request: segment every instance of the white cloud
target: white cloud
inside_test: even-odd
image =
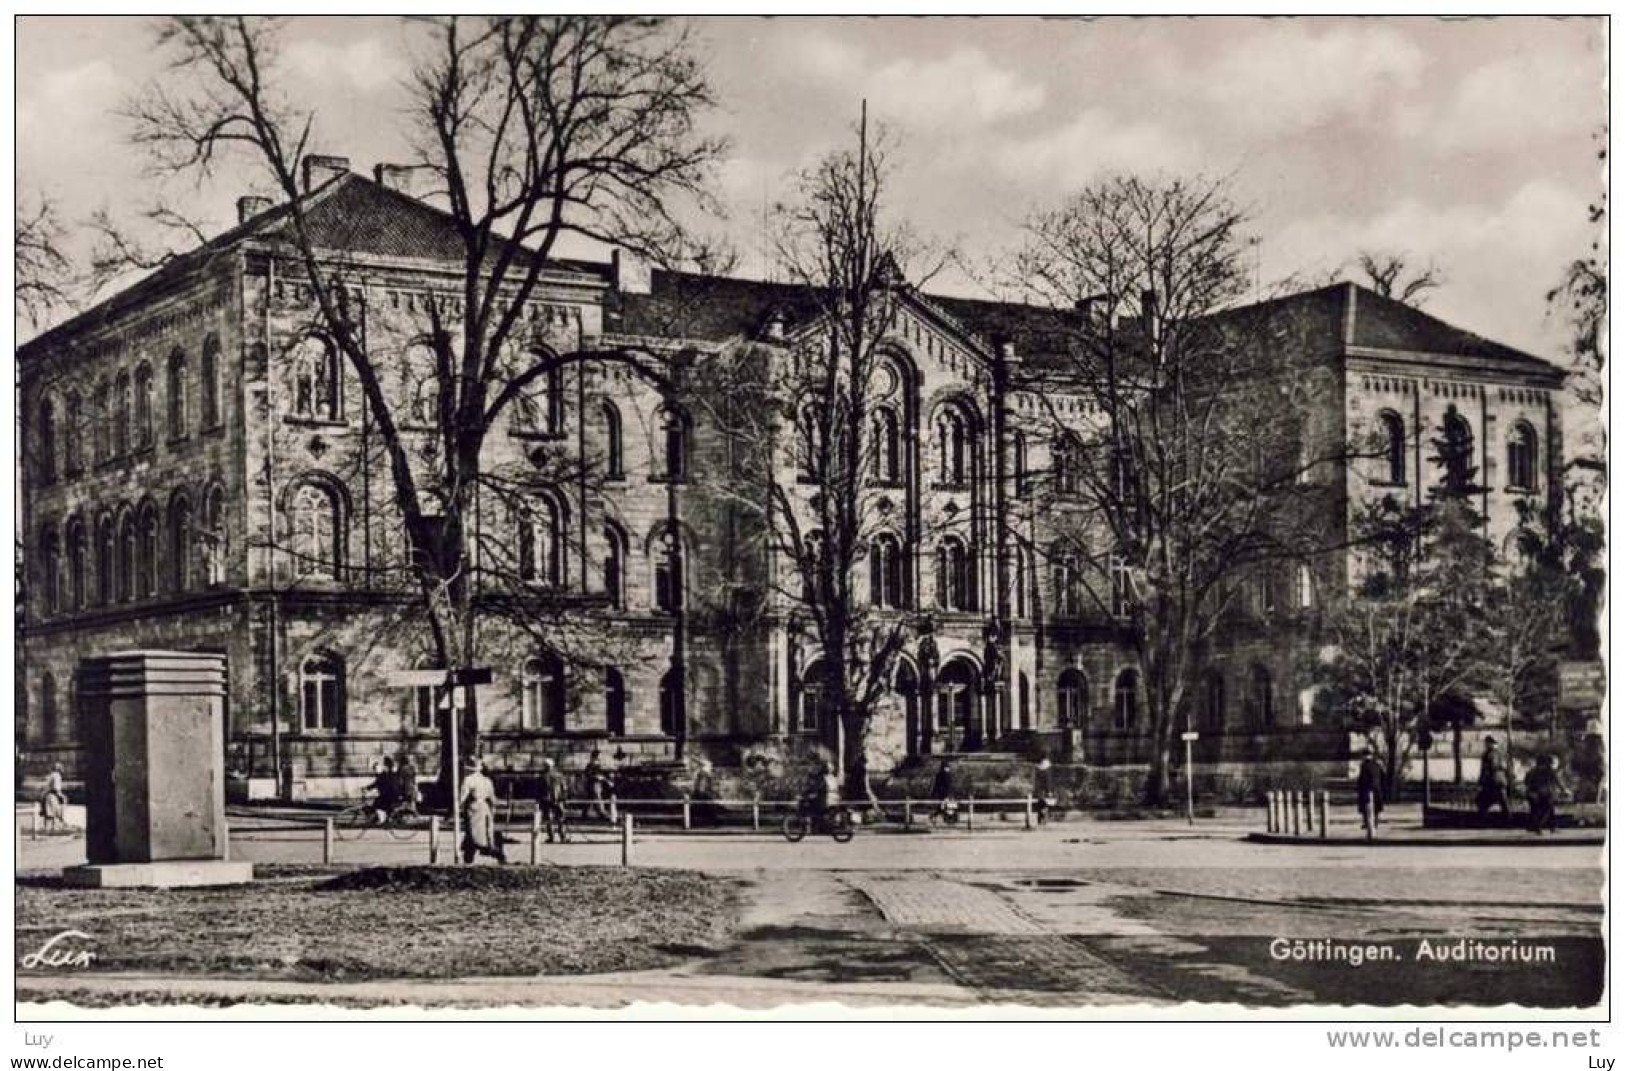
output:
[[[124,88],[121,78],[109,61],[96,60],[50,73],[30,87],[22,87],[17,104],[18,137],[22,141],[34,136],[48,137],[60,143],[62,131],[75,130],[75,139],[88,136],[87,127],[92,131],[104,127],[117,107]]]
[[[994,154],[993,163],[1011,179],[1030,187],[1073,187],[1106,173],[1131,173],[1184,172],[1200,168],[1196,144],[1152,122],[1121,119],[1102,109],[1089,109],[1058,128],[1008,140]]]
[[[317,82],[345,82],[361,93],[371,93],[394,86],[406,72],[405,58],[393,47],[377,37],[367,37],[345,44],[334,44],[318,39],[307,39],[291,43],[283,53],[289,72],[301,79]]]
[[[1601,68],[1574,63],[1571,57],[1534,48],[1490,61],[1469,71],[1441,103],[1431,108],[1419,103],[1403,108],[1399,117],[1401,131],[1413,137],[1424,137],[1443,149],[1462,151],[1504,151],[1507,146],[1586,132],[1598,126],[1606,119],[1606,91],[1600,79]]]

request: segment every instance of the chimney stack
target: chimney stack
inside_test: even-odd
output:
[[[381,162],[374,167],[374,179],[377,184],[391,190],[415,197],[416,174],[417,168],[412,166]]]
[[[350,160],[345,157],[309,154],[304,157],[302,162],[303,176],[303,190],[307,193],[333,179],[350,171]]]
[[[237,216],[239,225],[247,223],[250,219],[270,209],[273,204],[271,198],[255,195],[245,195],[237,199]]]
[[[768,313],[763,326],[762,336],[766,341],[781,342],[785,339],[787,318],[782,308],[774,307]]]
[[[616,248],[612,254],[612,272],[616,289],[625,294],[650,294],[652,286],[652,270],[648,261],[628,249]]]

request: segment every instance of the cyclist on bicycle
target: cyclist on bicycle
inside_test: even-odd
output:
[[[399,781],[394,769],[394,761],[388,755],[382,759],[382,768],[377,772],[373,781],[367,789],[376,794],[372,807],[373,818],[376,824],[383,825],[389,820],[399,802]]]
[[[816,825],[822,826],[839,800],[839,784],[828,763],[821,760],[809,774],[801,799],[801,808]]]

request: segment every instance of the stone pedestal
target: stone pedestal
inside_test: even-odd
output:
[[[63,873],[68,883],[99,886],[169,886],[235,883],[253,879],[250,864],[227,862],[223,725],[226,665],[224,656],[174,651],[133,651],[85,661],[81,666],[80,687],[84,709],[87,866]]]

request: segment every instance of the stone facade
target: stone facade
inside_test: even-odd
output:
[[[275,209],[21,349],[23,531],[27,600],[16,731],[32,764],[74,760],[78,668],[84,659],[137,648],[224,652],[229,664],[228,759],[237,772],[266,780],[281,756],[317,795],[353,790],[382,755],[412,750],[421,770],[437,762],[431,693],[391,684],[391,674],[421,665],[427,651],[406,586],[404,533],[360,383],[321,340],[311,295],[275,238]],[[809,723],[804,685],[816,654],[772,605],[750,631],[725,628],[702,597],[717,590],[763,590],[785,563],[743,552],[740,511],[716,490],[729,448],[704,419],[712,398],[663,395],[621,361],[572,364],[490,437],[482,467],[497,473],[566,459],[583,475],[551,504],[543,576],[549,599],[579,599],[566,630],[592,657],[553,661],[526,635],[496,620],[479,637],[495,681],[478,692],[482,745],[498,770],[531,771],[546,754],[577,764],[592,747],[655,763],[695,750],[736,762],[743,748],[832,744],[833,727]],[[892,614],[932,626],[900,659],[890,721],[878,731],[898,758],[967,744],[1016,750],[1065,747],[1087,762],[1143,759],[1142,726],[1119,717],[1134,657],[1121,624],[1108,614],[1059,606],[1046,569],[1014,548],[1045,543],[1045,512],[1020,491],[1013,442],[1032,471],[1049,468],[1047,413],[1082,425],[1097,418],[1016,328],[1060,313],[906,294],[886,345],[884,403],[895,409],[900,454],[894,475],[878,484],[907,573]],[[1404,483],[1378,457],[1318,473],[1328,518],[1348,518],[1361,500],[1397,490],[1418,497],[1439,477],[1422,461],[1426,436],[1448,419],[1465,419],[1480,450],[1485,512],[1496,539],[1511,531],[1517,499],[1551,493],[1560,451],[1555,369],[1343,285],[1298,296],[1317,402],[1299,416],[1311,442],[1359,441],[1400,422]],[[642,353],[681,369],[756,350],[767,368],[786,357],[782,320],[798,306],[792,287],[642,271],[624,263],[551,265],[526,313],[526,345],[558,352]],[[380,236],[346,248],[369,354],[402,374],[384,385],[405,426],[426,402],[413,357],[430,303],[453,323],[459,313],[436,242],[437,213],[354,174],[312,193],[310,212],[341,222],[381,219]],[[1227,632],[1201,719],[1207,761],[1267,760],[1334,745],[1335,727],[1317,725],[1299,651],[1291,643],[1354,568],[1341,561],[1293,582],[1300,594]],[[519,523],[503,503],[482,498],[477,555],[512,554]],[[933,563],[945,532],[960,538],[970,559],[965,597],[940,594]],[[991,621],[1008,620],[1007,675],[985,689]],[[944,421],[963,421],[964,471],[949,473]],[[761,444],[781,468],[795,464],[792,436]],[[675,604],[661,590],[674,556],[686,594]],[[433,432],[424,427],[415,460],[432,464]],[[934,660],[934,689],[918,684]]]

